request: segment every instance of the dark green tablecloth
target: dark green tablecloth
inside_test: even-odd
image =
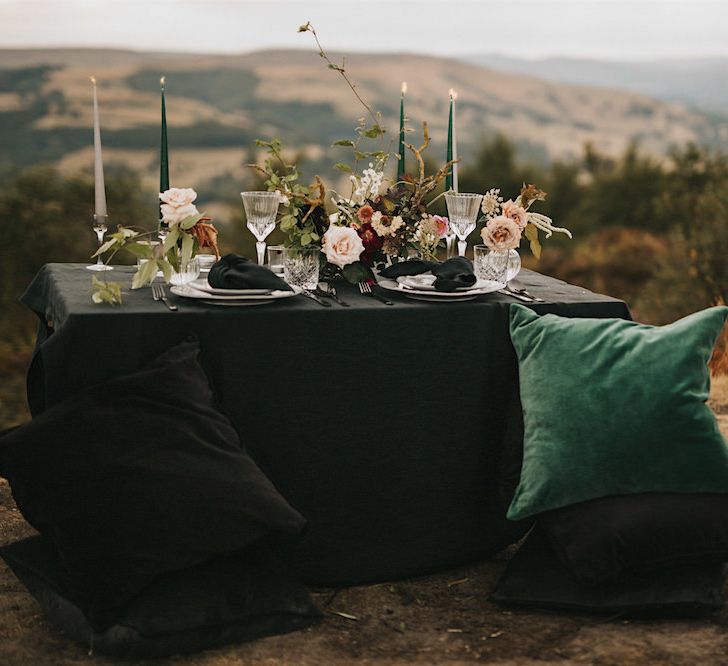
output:
[[[236,427],[245,446],[291,503],[310,520],[310,528],[300,541],[285,546],[288,557],[309,583],[342,584],[418,575],[495,553],[518,538],[528,526],[507,521],[504,514],[519,476],[522,427],[517,381],[517,362],[507,331],[507,310],[513,299],[495,293],[462,303],[424,303],[393,294],[391,308],[342,285],[340,294],[352,307],[324,308],[300,296],[269,305],[233,308],[205,305],[172,296],[180,311],[172,312],[151,298],[150,290],[126,291],[124,306],[94,305],[90,297],[91,274],[79,265],[49,264],[40,271],[21,300],[42,319],[37,349],[28,377],[29,402],[34,415],[81,388],[141,367],[161,352],[192,333],[202,341],[202,361],[223,409]],[[548,302],[531,306],[536,310],[569,316],[630,317],[625,303],[525,270],[518,279]],[[108,277],[130,283],[132,270],[120,268]],[[114,424],[99,424],[99,433]]]

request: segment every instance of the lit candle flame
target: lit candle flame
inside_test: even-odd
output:
[[[91,76],[90,79],[91,83],[95,86],[96,86],[96,81],[95,77]]]
[[[449,94],[450,98],[454,100],[457,99],[457,94],[452,87],[449,91]]]
[[[402,95],[405,95],[407,91],[407,84],[406,82],[402,82],[401,91],[402,91]]]
[[[160,79],[160,84],[162,88],[163,90],[165,86],[165,84],[166,77],[162,76]]]

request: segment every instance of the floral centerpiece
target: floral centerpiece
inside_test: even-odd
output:
[[[385,184],[384,170],[389,154],[382,149],[368,152],[361,148],[365,139],[383,139],[385,131],[381,125],[381,118],[361,97],[347,75],[344,65],[335,64],[323,49],[312,25],[306,22],[298,31],[312,33],[322,57],[330,69],[339,73],[362,105],[371,121],[360,118],[354,140],[339,140],[334,145],[352,148],[355,165],[365,159],[369,166],[357,174],[354,168],[340,162],[334,165],[336,169],[348,173],[351,189],[347,196],[328,190],[319,175],[308,188],[299,182],[300,174],[297,167],[284,159],[280,140],[256,142],[269,150],[264,165],[249,165],[265,176],[264,185],[271,191],[278,191],[283,205],[279,218],[281,230],[288,235],[286,245],[294,248],[319,247],[325,259],[322,263],[324,279],[341,276],[351,282],[374,279],[371,269],[415,256],[427,260],[434,260],[449,230],[448,218],[431,213],[430,207],[442,194],[435,194],[449,173],[455,161],[448,161],[433,174],[427,175],[423,155],[430,142],[427,123],[423,123],[423,143],[418,147],[403,141],[416,160],[417,167],[415,175],[406,174],[391,184]],[[517,199],[504,202],[497,188],[485,193],[482,204],[483,240],[491,249],[508,250],[518,248],[523,235],[527,238],[535,256],[540,257],[539,230],[549,237],[556,231],[572,236],[568,230],[556,227],[547,216],[528,210],[532,204],[545,198],[545,193],[532,185],[525,185]]]
[[[540,258],[541,248],[538,231],[543,231],[547,239],[555,232],[563,233],[571,238],[571,232],[565,228],[555,227],[551,218],[528,209],[534,202],[546,200],[546,193],[532,184],[524,185],[515,201],[509,200],[504,202],[499,189],[494,188],[484,193],[481,205],[482,216],[479,221],[486,222],[481,232],[483,243],[493,251],[509,251],[519,247],[523,236],[527,237],[532,252],[536,258]]]
[[[307,22],[298,31],[312,33],[319,49],[319,55],[328,63],[328,67],[341,75],[364,108],[371,122],[362,117],[356,129],[356,139],[336,141],[334,145],[352,148],[355,165],[365,159],[369,164],[358,175],[350,165],[340,162],[334,165],[336,169],[349,174],[351,190],[346,197],[334,191],[327,197],[327,187],[318,175],[309,187],[302,185],[297,167],[284,159],[279,140],[257,141],[257,145],[267,148],[269,156],[263,165],[250,165],[264,175],[267,190],[279,192],[283,205],[279,219],[281,230],[288,235],[286,245],[290,247],[319,247],[325,258],[324,277],[342,276],[350,282],[372,279],[374,267],[405,259],[412,255],[433,260],[449,228],[448,218],[430,213],[429,208],[438,197],[435,193],[450,171],[453,161],[449,161],[433,174],[426,174],[423,154],[430,142],[427,123],[423,123],[423,144],[418,147],[404,141],[405,146],[415,157],[418,166],[416,175],[406,174],[394,183],[385,186],[384,171],[389,155],[383,148],[384,130],[381,123],[381,117],[361,98],[344,67],[333,62],[322,48],[313,26]],[[366,151],[361,148],[365,139],[379,139],[383,146],[378,150]]]
[[[194,203],[198,194],[191,188],[171,188],[158,195],[162,203],[160,209],[166,233],[161,244],[153,245],[150,240],[157,232],[143,232],[130,227],[120,226],[96,252],[94,257],[110,251],[107,264],[119,250],[125,250],[144,260],[138,268],[132,280],[132,290],[150,284],[160,270],[167,281],[202,248],[211,248],[218,259],[217,230],[211,223],[211,218],[199,212]],[[121,283],[107,281],[94,277],[92,284],[92,298],[95,303],[121,304]]]

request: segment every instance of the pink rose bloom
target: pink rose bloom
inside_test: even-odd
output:
[[[333,264],[341,268],[347,265],[357,262],[365,249],[363,242],[355,228],[331,225],[322,238],[322,250],[325,254],[328,261]]]
[[[374,212],[373,207],[367,204],[363,206],[357,211],[357,215],[360,221],[364,223],[368,223],[371,222]]]
[[[449,225],[449,218],[437,215],[433,215],[432,218],[436,222],[438,235],[442,238],[444,236],[448,233]]]
[[[512,218],[501,215],[491,219],[482,230],[481,234],[484,244],[492,250],[497,251],[504,251],[517,248],[519,246],[521,238],[521,230],[518,224]]]
[[[163,221],[172,229],[176,227],[178,223],[188,217],[197,215],[200,213],[192,203],[184,204],[186,205],[174,206],[167,203],[163,203],[160,208]]]
[[[171,188],[160,194],[159,195],[160,200],[173,208],[177,208],[190,205],[195,201],[197,194],[192,188]]]
[[[516,205],[513,200],[509,200],[502,204],[502,215],[513,220],[518,226],[521,231],[527,226],[527,211],[521,206]]]

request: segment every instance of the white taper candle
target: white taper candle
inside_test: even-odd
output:
[[[93,104],[94,126],[94,173],[95,195],[95,215],[98,217],[106,217],[107,213],[103,165],[100,132],[100,126],[97,95],[96,81],[94,77],[90,77],[93,87]]]

